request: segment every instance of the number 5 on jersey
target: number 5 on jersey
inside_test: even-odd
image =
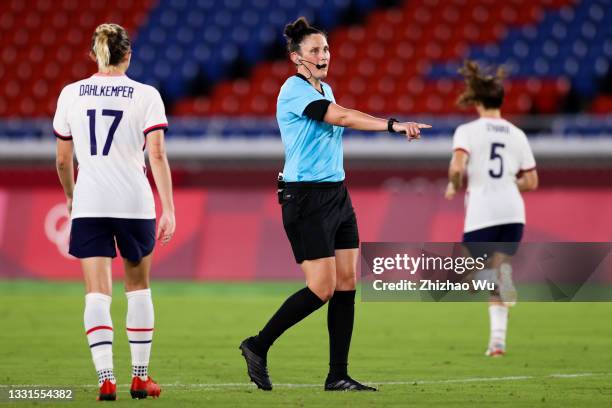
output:
[[[499,153],[498,149],[503,149],[506,145],[502,143],[492,143],[491,148],[490,159],[491,161],[499,159],[499,169],[497,172],[492,169],[489,169],[489,175],[493,178],[501,178],[503,174],[503,168],[504,170],[503,161],[503,156]]]
[[[123,111],[107,109],[102,109],[102,116],[112,116],[114,119],[108,131],[108,134],[102,152],[102,156],[108,156],[114,135],[121,120],[123,115]],[[89,118],[90,140],[90,152],[92,156],[97,155],[96,122],[96,109],[91,109],[86,111]]]

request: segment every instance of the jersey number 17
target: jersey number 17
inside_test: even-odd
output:
[[[102,116],[112,116],[114,119],[108,131],[108,134],[102,152],[102,156],[108,156],[114,135],[121,120],[123,115],[123,111],[107,109],[102,109]],[[96,121],[96,109],[90,109],[86,111],[89,118],[90,142],[90,152],[92,156],[97,154],[97,146],[95,121]]]

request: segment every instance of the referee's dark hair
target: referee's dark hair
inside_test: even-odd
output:
[[[503,79],[505,76],[505,71],[503,67],[499,67],[494,76],[482,71],[478,63],[470,60],[466,60],[463,67],[459,69],[459,73],[464,77],[466,88],[462,94],[458,97],[457,104],[461,107],[469,107],[478,104],[482,104],[485,109],[498,109],[503,105],[504,95]]]
[[[292,23],[287,24],[284,29],[284,36],[287,42],[287,49],[289,53],[294,52],[300,52],[300,44],[305,37],[312,34],[321,34],[326,37],[325,33],[311,25],[305,17],[301,16]]]

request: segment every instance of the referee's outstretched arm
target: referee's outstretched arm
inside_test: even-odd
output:
[[[431,125],[413,122],[399,122],[392,119],[388,119],[377,118],[368,114],[352,109],[348,109],[334,103],[330,103],[324,118],[325,122],[333,125],[352,128],[353,129],[367,131],[386,131],[404,133],[410,139],[416,139],[420,138],[420,129],[427,128],[431,128]]]

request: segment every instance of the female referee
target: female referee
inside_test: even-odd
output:
[[[258,334],[243,341],[240,346],[251,379],[260,389],[271,390],[272,386],[267,369],[267,353],[274,341],[286,330],[303,319],[329,301],[328,314],[328,326],[330,350],[330,368],[324,387],[326,391],[346,390],[373,391],[377,389],[362,384],[349,377],[347,370],[349,349],[353,329],[356,276],[359,242],[357,223],[349,194],[343,183],[345,176],[343,165],[342,138],[344,127],[368,131],[402,132],[410,139],[420,137],[420,129],[431,126],[412,122],[400,123],[394,119],[382,119],[336,105],[331,87],[323,81],[328,72],[330,61],[330,50],[324,33],[310,25],[306,18],[302,17],[285,26],[284,33],[291,62],[297,67],[297,73],[286,80],[280,91],[277,104],[277,119],[286,154],[283,175],[286,187],[279,193],[284,227],[292,248],[295,259],[305,274],[307,286],[290,296]]]
[[[57,144],[56,166],[72,220],[69,253],[80,259],[86,285],[84,320],[85,330],[99,382],[99,400],[116,400],[116,390],[112,354],[113,328],[110,311],[111,299],[111,261],[116,255],[116,243],[124,262],[127,309],[126,329],[132,356],[131,398],[159,397],[161,389],[148,375],[148,369],[154,323],[154,312],[149,283],[151,256],[156,238],[166,244],[175,232],[175,220],[170,169],[165,153],[164,132],[167,128],[164,106],[158,92],[153,87],[133,81],[125,75],[130,62],[131,47],[127,32],[117,24],[101,24],[93,34],[91,56],[98,64],[98,72],[92,76],[66,86],[60,94],[53,123]],[[156,217],[152,191],[147,179],[143,147],[146,143],[150,164],[163,208],[156,234]],[[73,150],[79,163],[78,177],[75,186],[73,164]]]
[[[525,210],[521,192],[535,190],[539,184],[534,157],[524,132],[500,116],[504,95],[503,80],[504,72],[500,68],[495,75],[485,75],[476,62],[466,61],[460,72],[464,76],[466,88],[457,101],[461,107],[474,107],[481,118],[459,126],[455,132],[453,142],[453,154],[449,168],[449,181],[445,194],[446,199],[452,199],[461,187],[463,176],[466,172],[469,183],[466,199],[467,206],[465,219],[463,241],[473,257],[488,253],[488,269],[476,273],[477,278],[497,282],[497,289],[491,294],[489,307],[490,325],[490,338],[486,356],[501,356],[505,354],[508,313],[508,307],[516,303],[516,293],[512,280],[511,257],[516,253],[523,234],[525,219]]]

